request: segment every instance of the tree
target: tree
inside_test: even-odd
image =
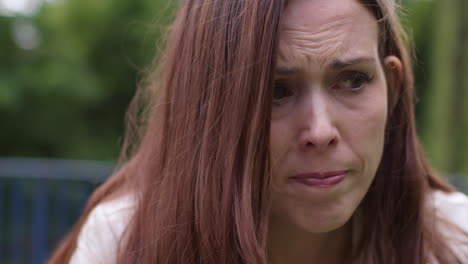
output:
[[[0,17],[2,49],[0,64],[0,118],[2,122],[2,131],[0,156],[31,156],[115,160],[118,154],[123,130],[124,113],[146,66],[150,63],[156,51],[156,42],[162,32],[153,24],[164,25],[171,19],[171,8],[167,9],[168,1],[122,0],[69,0],[46,5],[33,17]],[[25,28],[36,30],[40,39],[40,47],[23,50],[17,40],[15,45],[15,35],[28,33]]]

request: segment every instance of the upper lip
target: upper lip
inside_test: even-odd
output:
[[[298,179],[303,178],[313,178],[322,179],[326,178],[340,175],[344,174],[349,170],[337,170],[333,171],[329,171],[311,172],[301,173],[291,177],[292,178]]]

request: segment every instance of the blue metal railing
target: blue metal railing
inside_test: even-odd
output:
[[[109,162],[61,160],[14,158],[0,158],[0,264],[44,263],[50,252],[79,217],[88,197],[98,184],[105,180],[113,172],[114,164]]]
[[[7,177],[29,179],[50,179],[90,181],[104,181],[114,168],[114,163],[109,162],[95,161],[59,160],[61,159],[42,159],[20,158],[0,158],[0,177]]]

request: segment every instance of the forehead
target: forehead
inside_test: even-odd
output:
[[[294,64],[299,67],[312,63],[321,66],[330,62],[336,59],[350,59],[361,56],[378,56],[378,26],[376,20],[368,9],[357,0],[290,0],[285,10],[281,22],[278,61],[279,67],[282,64]]]

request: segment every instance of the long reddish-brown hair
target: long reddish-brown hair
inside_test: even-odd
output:
[[[58,264],[67,263],[76,247],[77,237],[88,215],[97,204],[131,191],[136,198],[135,212],[119,246],[118,263],[205,263],[210,264],[229,263],[268,264],[267,245],[270,170],[269,155],[269,137],[273,76],[278,45],[280,19],[287,0],[224,0],[220,1],[186,0],[182,4],[171,30],[163,60],[159,64],[159,74],[149,74],[148,82],[136,95],[129,111],[127,139],[122,151],[123,160],[121,168],[91,196],[84,214],[53,255],[49,263]],[[375,15],[380,27],[379,45],[381,58],[390,55],[400,57],[404,67],[403,79],[389,82],[389,114],[383,158],[374,181],[361,205],[364,231],[353,258],[361,259],[363,263],[424,263],[430,251],[440,263],[452,263],[453,257],[445,242],[426,216],[430,213],[425,205],[429,192],[436,189],[451,192],[453,188],[435,175],[425,158],[416,133],[414,115],[412,59],[405,40],[405,35],[391,0],[360,0]]]

